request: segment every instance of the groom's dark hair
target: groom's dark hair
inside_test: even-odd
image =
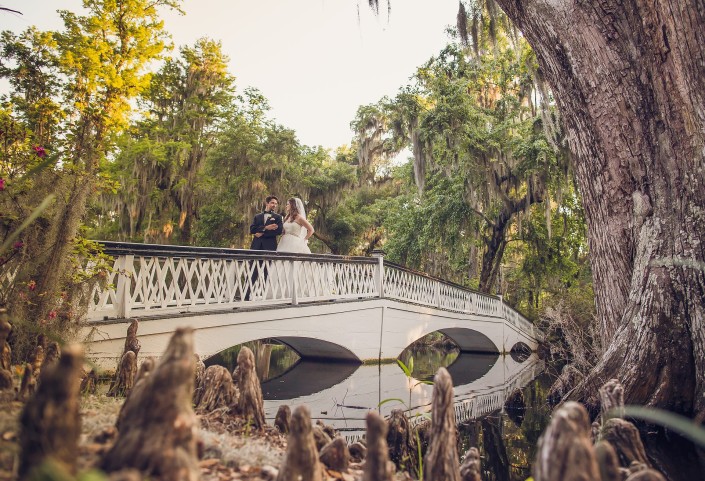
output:
[[[278,203],[279,201],[279,200],[276,196],[272,195],[271,195],[267,197],[266,196],[265,203],[267,203],[267,204],[273,199],[277,200]]]

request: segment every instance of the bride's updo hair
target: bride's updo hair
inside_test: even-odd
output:
[[[299,211],[297,207],[295,198],[288,198],[287,202],[289,206],[289,212],[287,218],[293,221],[294,220],[301,214]]]

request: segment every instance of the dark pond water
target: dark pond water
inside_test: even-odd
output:
[[[523,356],[471,354],[450,350],[419,348],[405,351],[400,358],[406,366],[413,366],[410,378],[398,364],[352,364],[301,360],[293,351],[284,346],[257,342],[248,344],[255,354],[258,374],[262,382],[266,417],[271,424],[280,405],[287,404],[292,408],[304,404],[310,409],[314,422],[320,420],[335,427],[351,442],[364,434],[364,417],[369,410],[376,409],[386,416],[399,407],[417,418],[430,409],[433,386],[421,381],[430,381],[439,367],[446,367],[453,378],[456,415],[459,425],[459,448],[462,455],[470,446],[478,446],[483,456],[483,468],[488,469],[483,479],[490,481],[525,480],[530,474],[530,462],[533,458],[537,440],[547,423],[550,411],[544,400],[551,380],[544,372],[544,365],[535,354]],[[504,408],[505,399],[517,388],[522,390],[526,405],[525,410],[509,415]],[[209,359],[207,365],[220,364],[232,371],[236,365],[238,345]]]

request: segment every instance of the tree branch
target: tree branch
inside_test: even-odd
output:
[[[8,8],[4,7],[0,7],[1,12],[2,11],[6,11],[14,13],[21,15],[23,15],[22,12]]]

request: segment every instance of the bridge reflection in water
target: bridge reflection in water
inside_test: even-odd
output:
[[[350,442],[364,434],[365,426],[364,420],[367,411],[378,408],[383,416],[389,415],[393,409],[401,408],[408,411],[411,416],[429,411],[432,398],[433,386],[418,381],[433,379],[431,373],[444,364],[453,378],[456,418],[459,423],[479,418],[484,415],[503,409],[504,402],[514,389],[523,387],[543,371],[543,362],[534,354],[522,357],[502,355],[459,353],[449,365],[445,362],[433,362],[424,369],[419,369],[422,357],[415,357],[416,370],[413,377],[408,378],[396,363],[362,365],[301,360],[290,369],[272,378],[265,377],[262,386],[265,403],[265,412],[268,422],[272,423],[280,405],[285,404],[293,409],[300,405],[306,405],[310,409],[313,421],[320,420],[340,430]],[[211,359],[209,363],[222,363],[215,359]],[[446,361],[454,356],[446,356]]]

